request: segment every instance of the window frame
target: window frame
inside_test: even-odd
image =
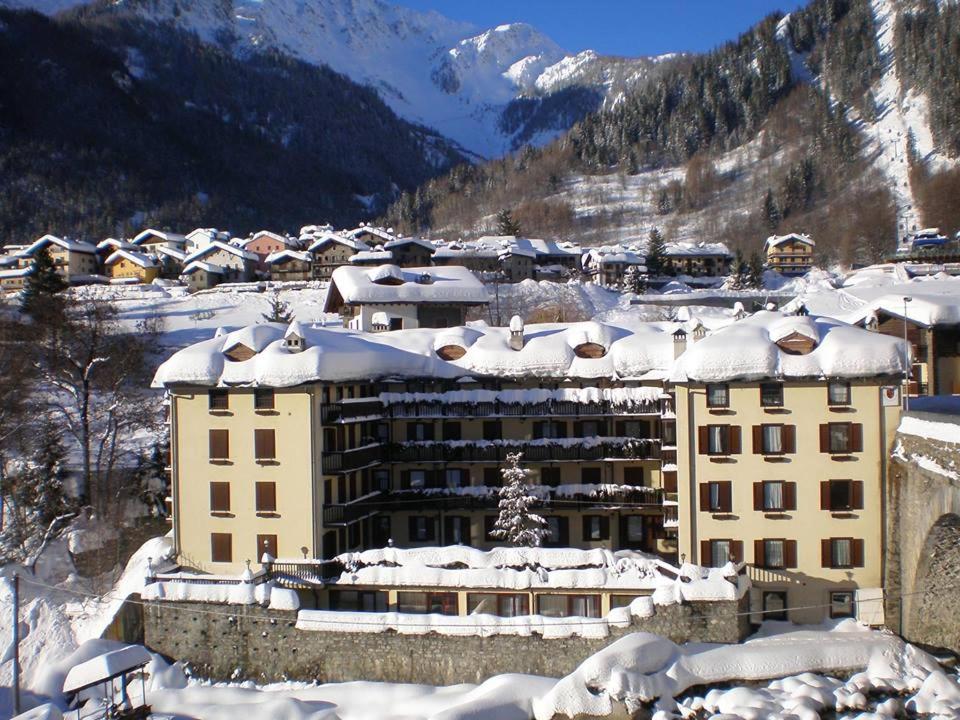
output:
[[[762,512],[781,513],[787,511],[786,492],[787,481],[781,480],[766,480],[762,481]],[[780,502],[778,507],[769,507],[767,503],[767,487],[779,486],[780,490]]]
[[[856,591],[852,590],[838,590],[830,591],[829,596],[829,610],[831,619],[838,618],[855,618],[857,614],[856,599]],[[840,595],[849,595],[849,613],[837,612],[835,609],[837,601],[834,597]]]
[[[761,597],[761,615],[763,620],[769,620],[788,621],[788,616],[787,612],[789,607],[788,600],[788,592],[785,590],[763,590]],[[767,608],[767,601],[768,597],[780,597],[782,601],[782,609],[774,611]]]
[[[276,403],[275,396],[275,392],[273,388],[254,388],[254,409],[258,412],[265,412],[274,411]],[[268,404],[264,399],[269,399]]]
[[[211,541],[211,562],[222,562],[227,563],[232,562],[232,533],[210,533]],[[218,539],[221,542],[226,542],[226,557],[217,557],[217,552],[218,548],[217,543]]]
[[[707,424],[707,454],[714,456],[723,456],[731,454],[729,430],[725,429],[730,425],[718,424]],[[715,448],[713,443],[714,437],[717,437],[719,448]],[[719,433],[715,436],[713,432],[715,427]]]
[[[229,390],[224,388],[211,388],[207,390],[208,398],[208,411],[213,413],[229,411],[230,407],[229,398]]]
[[[760,406],[764,408],[782,408],[784,405],[784,388],[783,383],[777,382],[760,383]],[[765,393],[772,388],[776,390],[776,398],[771,402]]]
[[[828,406],[835,407],[846,407],[852,405],[852,390],[850,381],[834,380],[830,380],[827,384],[827,400]],[[844,394],[844,400],[840,401],[834,399],[833,394],[834,389],[839,386],[843,388]]]
[[[710,409],[728,409],[730,406],[730,391],[729,384],[725,383],[706,383],[705,388],[706,406]],[[714,401],[713,396],[713,391],[720,391],[722,394],[722,400],[718,401]]]
[[[851,453],[853,444],[852,439],[852,423],[848,422],[832,422],[828,424],[828,446],[829,454],[836,455],[843,455]],[[842,448],[834,446],[834,428],[843,428],[845,431],[845,441]]]
[[[786,426],[782,423],[764,423],[760,425],[761,429],[761,446],[760,450],[762,455],[777,456],[781,456],[787,454],[786,447],[786,433],[784,429]],[[779,439],[780,450],[772,450],[767,447],[767,434],[768,428],[776,428]]]

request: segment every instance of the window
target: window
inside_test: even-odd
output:
[[[562,421],[540,421],[533,424],[533,431],[534,439],[554,439],[567,437],[567,423]]]
[[[725,384],[708,384],[706,388],[707,408],[725,408],[729,407],[729,387]]]
[[[730,561],[731,553],[731,542],[728,540],[716,540],[710,542],[710,561],[712,567],[721,567]]]
[[[445,469],[445,487],[450,488],[460,488],[469,483],[469,476],[467,475],[465,470],[457,468]]]
[[[461,440],[462,436],[461,427],[461,423],[458,421],[445,421],[443,424],[443,440]]]
[[[447,615],[458,615],[457,593],[451,593],[398,592],[397,599],[398,611],[402,613],[433,613]]]
[[[263,562],[264,555],[268,555],[274,559],[278,557],[278,550],[277,535],[273,534],[257,534],[257,544],[255,556],[257,562]]]
[[[496,528],[497,516],[484,516],[484,540],[487,542],[495,542],[500,539],[492,535]]]
[[[495,467],[487,467],[483,469],[483,484],[487,487],[498,487],[501,483],[501,473],[499,468]]]
[[[230,512],[230,486],[228,482],[210,482],[210,511],[213,513],[226,513]]]
[[[408,521],[409,539],[414,542],[420,542],[431,541],[435,539],[435,522],[434,518],[425,516],[411,516]]]
[[[783,436],[783,426],[779,425],[762,425],[762,452],[765,454],[782,454],[784,451]]]
[[[384,492],[389,492],[391,488],[390,475],[390,471],[386,469],[375,469],[372,474],[373,485],[372,489],[375,491]]]
[[[548,534],[544,541],[544,544],[555,546],[565,546],[569,545],[569,518],[556,516],[546,516]]]
[[[625,518],[626,524],[626,541],[631,547],[643,543],[645,536],[645,528],[643,516],[631,515]]]
[[[837,381],[832,381],[828,383],[828,404],[835,406],[843,406],[850,405],[851,401],[851,391],[849,382]]]
[[[700,545],[700,563],[713,567],[721,567],[730,562],[739,562],[743,560],[743,550],[742,541],[726,539],[716,539],[712,540],[701,540]]]
[[[561,481],[561,469],[558,467],[544,467],[540,469],[541,484],[545,486],[556,487],[560,485]]]
[[[275,408],[275,397],[274,390],[269,388],[264,389],[254,389],[254,408],[259,411],[272,410]]]
[[[830,538],[821,540],[822,567],[827,568],[842,569],[846,568],[863,567],[864,561],[863,540],[851,538]]]
[[[605,516],[595,516],[587,515],[582,517],[583,529],[583,541],[603,541],[609,539],[609,518]]]
[[[409,487],[412,489],[420,489],[426,487],[426,471],[422,470],[411,470],[409,473]]]
[[[729,481],[716,481],[700,484],[700,510],[705,512],[718,513],[727,513],[732,512],[732,483]]]
[[[610,608],[613,609],[621,607],[629,607],[633,601],[644,596],[632,595],[610,595]]]
[[[444,543],[450,545],[470,545],[471,537],[470,518],[463,516],[448,516],[444,518]]]
[[[275,430],[271,429],[255,429],[255,444],[255,457],[257,461],[270,460],[276,459],[276,447]]]
[[[600,617],[600,595],[584,595],[562,594],[552,595],[542,594],[537,597],[538,614],[548,617],[587,617],[596,618]]]
[[[840,568],[852,566],[852,560],[851,539],[835,539],[831,541],[831,566]]]
[[[211,411],[224,411],[229,409],[229,397],[228,390],[224,389],[210,389],[208,392],[208,409]]]
[[[432,423],[415,422],[407,423],[407,441],[430,441],[434,440],[434,427]]]
[[[787,591],[764,591],[762,595],[762,600],[763,620],[776,620],[787,621]]]
[[[700,454],[719,455],[739,454],[741,450],[740,439],[741,441],[740,427],[728,425],[708,425],[699,427],[699,450]]]
[[[595,420],[588,420],[575,423],[575,436],[580,437],[589,438],[602,436],[606,434],[606,430],[602,422]]]
[[[848,480],[830,480],[821,482],[821,509],[835,511],[845,511],[863,509],[863,482]]]
[[[754,483],[753,489],[754,495],[754,510],[766,512],[781,512],[796,509],[796,483],[780,481],[763,481]]]
[[[482,427],[484,440],[490,441],[502,439],[502,426],[501,421],[497,420],[492,421],[484,421]]]
[[[228,533],[211,533],[211,562],[232,562],[232,536]]]
[[[787,541],[776,539],[772,540],[766,539],[762,541],[762,567],[778,569],[786,567],[785,545]]]
[[[585,467],[581,469],[581,484],[601,484],[602,480],[602,473],[601,468],[595,467]]]
[[[829,423],[820,425],[820,445],[821,452],[836,454],[845,454],[862,451],[862,425],[844,422],[845,423]]]
[[[843,618],[855,616],[855,597],[853,591],[839,591],[830,593],[830,618]]]
[[[640,466],[628,466],[623,468],[623,484],[631,486],[640,487],[644,485],[644,477],[643,468]]]
[[[780,383],[761,383],[760,388],[760,399],[762,407],[783,407],[783,385]]]
[[[469,593],[467,597],[467,614],[489,614],[504,617],[514,617],[529,615],[529,596],[521,593]]]
[[[276,483],[272,482],[256,482],[255,487],[255,496],[256,512],[261,513],[273,513],[277,511],[276,494]]]
[[[229,459],[229,431],[225,429],[211,429],[209,432],[209,460],[224,460]]]

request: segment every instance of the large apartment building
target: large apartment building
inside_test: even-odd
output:
[[[827,320],[762,312],[706,335],[700,324],[655,323],[621,327],[596,323],[405,330],[375,334],[261,324],[216,337],[179,352],[161,367],[155,380],[170,396],[175,545],[183,566],[217,574],[235,573],[263,556],[302,561],[331,558],[344,551],[386,546],[468,545],[487,549],[501,543],[491,536],[506,453],[521,452],[551,532],[547,545],[632,550],[719,567],[731,559],[752,562],[757,595],[753,608],[774,614],[782,606],[818,605],[819,614],[853,612],[856,591],[880,587],[881,492],[884,463],[899,408],[886,399],[902,369],[898,340]]]

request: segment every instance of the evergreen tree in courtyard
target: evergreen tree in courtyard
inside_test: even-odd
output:
[[[57,272],[55,264],[47,248],[43,247],[36,252],[33,258],[32,270],[27,277],[26,283],[21,295],[21,312],[38,322],[60,315],[64,305],[60,293],[67,288],[67,284]]]
[[[646,260],[647,269],[650,276],[657,276],[665,274],[666,258],[665,254],[666,248],[665,242],[659,228],[653,227],[650,231],[647,249]]]
[[[760,253],[755,251],[751,254],[748,265],[746,281],[748,287],[752,289],[763,289],[764,285],[763,275],[764,269],[764,265]]]
[[[269,311],[261,314],[264,320],[268,322],[288,324],[293,320],[293,314],[288,303],[281,300],[278,293],[274,292],[270,301]]]
[[[512,544],[519,546],[538,547],[549,534],[546,521],[543,517],[532,512],[531,508],[537,503],[537,498],[532,495],[527,480],[530,470],[520,467],[521,453],[509,453],[506,459],[507,465],[501,471],[505,483],[499,492],[499,516],[491,533],[493,537],[503,539]]]
[[[645,293],[647,289],[647,277],[643,270],[642,266],[634,265],[629,265],[624,272],[621,288],[624,292],[631,292],[639,295]]]
[[[497,234],[503,236],[512,236],[519,237],[522,233],[520,226],[514,219],[510,210],[506,209],[501,209],[497,215]]]

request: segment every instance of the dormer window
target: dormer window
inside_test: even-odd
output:
[[[228,360],[235,362],[240,362],[248,360],[256,355],[256,352],[251,348],[241,343],[237,343],[223,353]]]
[[[810,353],[816,346],[816,340],[808,336],[798,332],[793,332],[776,341],[777,346],[784,352],[791,355],[805,355]]]
[[[578,345],[574,348],[574,354],[580,358],[595,359],[604,357],[607,351],[603,345],[596,343],[586,342]]]

